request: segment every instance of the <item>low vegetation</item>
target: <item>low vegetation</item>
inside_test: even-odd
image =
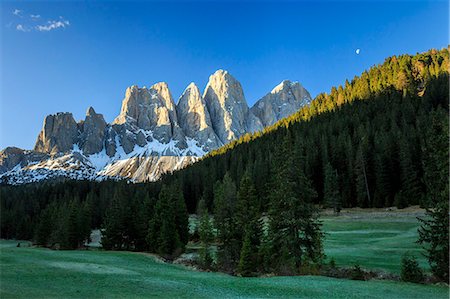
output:
[[[448,298],[448,287],[385,281],[357,281],[316,276],[278,277],[244,278],[217,273],[193,271],[183,266],[164,263],[153,257],[145,254],[113,251],[56,251],[40,248],[15,247],[18,242],[0,240],[0,265],[2,270],[0,274],[0,298],[128,298],[132,293],[134,298],[304,298],[413,298]]]

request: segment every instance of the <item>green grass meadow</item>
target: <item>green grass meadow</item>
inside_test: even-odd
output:
[[[330,216],[322,218],[323,224],[323,231],[326,233],[324,246],[328,261],[333,257],[338,266],[351,266],[358,264],[367,269],[378,270],[400,274],[401,259],[404,252],[409,252],[417,258],[421,267],[427,271],[429,267],[422,248],[417,243],[419,222],[415,216],[403,215],[399,213],[396,215],[383,215],[373,216],[367,213],[367,215],[351,216]]]
[[[16,248],[17,241],[0,240],[0,298],[186,298],[375,298],[448,298],[449,294],[446,286],[425,285],[388,281],[356,281],[316,276],[242,278],[219,273],[203,272],[195,271],[183,266],[164,263],[150,255],[139,253],[103,251],[98,250],[58,251],[40,248],[26,247]],[[358,264],[364,267],[399,272],[401,254],[407,250],[419,253],[420,249],[415,243],[417,224],[414,217],[406,217],[389,219],[385,217],[376,218],[330,217],[324,217],[324,229],[327,233],[325,244],[327,256],[334,258],[339,266]],[[426,266],[426,262],[422,257],[421,264]]]

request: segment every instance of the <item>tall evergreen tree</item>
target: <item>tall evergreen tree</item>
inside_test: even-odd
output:
[[[209,216],[208,211],[205,200],[202,198],[199,203],[198,211],[200,218],[199,229],[199,233],[200,241],[202,245],[200,252],[200,262],[203,267],[207,269],[211,267],[213,262],[213,258],[211,252],[211,245],[214,240],[213,227]]]
[[[339,190],[338,180],[338,176],[337,171],[333,168],[329,162],[325,165],[324,191],[324,201],[326,204],[326,206],[333,208],[335,214],[337,215],[340,213],[342,206],[341,198]]]
[[[449,138],[448,123],[448,111],[445,117],[442,117],[446,112],[440,109],[432,113],[432,121],[427,128],[425,137],[423,141],[422,150],[425,157],[424,162],[426,193],[428,197],[426,201],[428,205],[427,210],[426,217],[421,219],[421,226],[419,229],[419,237],[418,242],[423,245],[427,253],[427,257],[433,274],[443,280],[449,282],[449,195],[449,186],[448,182],[449,172],[449,151],[448,142]]]
[[[229,273],[233,273],[239,260],[239,255],[241,247],[241,243],[242,227],[239,227],[236,217],[237,204],[236,191],[236,187],[229,173],[226,173],[222,183],[216,183],[214,190],[214,220],[217,231],[218,249],[218,264],[220,268]]]
[[[258,252],[259,250],[260,240],[262,236],[262,227],[259,210],[259,202],[254,185],[247,170],[244,174],[241,180],[238,193],[238,201],[236,214],[238,227],[244,228],[240,238],[240,243],[241,247],[238,271],[242,276],[249,276],[257,272],[257,268],[259,260]]]
[[[269,228],[270,256],[272,268],[279,273],[285,274],[298,273],[301,266],[310,263],[320,263],[323,256],[322,235],[320,228],[320,224],[317,219],[317,211],[313,204],[313,200],[317,195],[316,191],[312,188],[310,182],[303,172],[302,168],[298,167],[298,158],[293,149],[293,145],[291,135],[287,132],[280,147],[276,154],[273,165],[274,169],[271,198],[271,206],[269,212]]]

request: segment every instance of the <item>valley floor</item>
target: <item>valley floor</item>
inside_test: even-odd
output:
[[[448,287],[384,281],[356,281],[315,276],[254,278],[240,278],[218,273],[199,272],[190,270],[182,266],[162,263],[150,256],[126,252],[84,251],[56,251],[38,248],[16,248],[17,241],[1,241],[1,273],[0,298],[9,298],[140,298],[158,297],[173,298],[284,298],[288,297],[295,298],[448,298]]]
[[[316,276],[241,278],[219,273],[194,271],[184,266],[164,263],[150,255],[126,252],[98,251],[94,250],[60,251],[29,247],[16,247],[18,241],[0,240],[0,298],[147,298],[151,297],[180,298],[334,298],[449,298],[449,286],[423,285],[383,280],[357,281]],[[406,251],[411,251],[418,257],[421,265],[426,268],[426,260],[420,255],[421,249],[415,242],[417,235],[417,216],[423,215],[423,210],[413,209],[398,211],[375,210],[369,211],[352,210],[344,211],[338,218],[327,213],[322,217],[326,234],[325,249],[328,259],[334,258],[338,266],[352,266],[357,263],[364,267],[399,274],[401,255]]]

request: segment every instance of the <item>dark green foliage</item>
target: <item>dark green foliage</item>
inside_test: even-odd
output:
[[[213,228],[204,199],[200,199],[198,210],[198,215],[200,216],[199,231],[199,235],[202,246],[200,252],[200,264],[203,268],[207,269],[211,268],[213,262],[213,258],[211,254],[211,245],[214,241],[214,237]]]
[[[243,176],[240,183],[238,194],[238,202],[237,219],[239,227],[244,228],[244,232],[243,240],[241,242],[240,258],[238,268],[238,273],[243,276],[253,276],[258,270],[258,263],[260,259],[258,255],[259,248],[262,235],[261,215],[259,211],[260,207],[258,197],[252,180],[247,171]]]
[[[275,272],[286,275],[298,273],[303,264],[321,263],[323,256],[321,225],[317,218],[317,211],[312,202],[317,195],[299,164],[304,160],[293,149],[293,143],[289,134],[284,137],[283,144],[275,154],[273,180],[271,186],[272,190],[270,199],[268,240],[269,244],[269,252],[270,266]]]
[[[52,218],[53,214],[51,205],[41,212],[37,228],[36,227],[35,240],[36,244],[45,246],[48,244],[53,228],[53,223]]]
[[[437,204],[434,209],[427,209],[426,218],[418,219],[422,222],[422,226],[419,229],[419,238],[418,242],[424,245],[424,247],[427,252],[427,257],[432,271],[434,275],[445,282],[449,282],[449,208],[448,201]]]
[[[239,261],[239,257],[242,241],[242,227],[240,227],[237,218],[237,193],[235,184],[227,172],[222,182],[217,182],[214,187],[214,220],[217,231],[218,249],[218,264],[224,271],[232,273]]]
[[[351,273],[351,279],[354,280],[365,280],[365,274],[363,270],[361,269],[360,265],[357,264],[352,268]]]
[[[156,252],[168,259],[172,259],[176,257],[184,251],[184,247],[188,239],[188,216],[181,191],[178,184],[174,184],[170,186],[163,185],[159,194],[159,199],[156,204],[153,216],[149,222],[149,226],[147,238],[147,242],[151,251]]]
[[[324,201],[327,207],[333,208],[335,214],[339,214],[342,207],[342,204],[339,192],[339,185],[337,170],[333,169],[330,163],[327,163],[325,167],[324,193]]]
[[[255,258],[257,251],[252,245],[252,236],[249,230],[245,235],[242,247],[240,253],[240,260],[238,266],[238,273],[242,276],[251,276],[255,275],[257,267],[256,263]]]
[[[145,239],[147,228],[147,223],[144,210],[142,209],[144,197],[138,193],[136,195],[132,194],[125,184],[121,184],[115,191],[109,208],[107,209],[102,234],[102,246],[108,249],[124,250],[143,250],[146,248]]]
[[[409,203],[407,195],[402,191],[404,190],[400,190],[395,196],[394,198],[394,202],[395,206],[399,209],[404,209],[404,208],[408,207],[408,203]]]
[[[419,283],[423,281],[424,277],[422,269],[420,268],[416,258],[415,257],[408,254],[406,254],[402,257],[401,266],[401,278],[403,281],[410,282]]]
[[[448,180],[449,174],[449,163],[448,142],[449,138],[448,123],[448,119],[444,118],[441,110],[433,111],[430,123],[423,123],[425,133],[427,133],[422,141],[424,177],[426,192],[425,204],[427,205],[426,218],[418,219],[423,223],[419,229],[419,238],[418,242],[422,244],[427,252],[427,257],[433,274],[437,277],[447,282],[449,281],[449,188]]]

